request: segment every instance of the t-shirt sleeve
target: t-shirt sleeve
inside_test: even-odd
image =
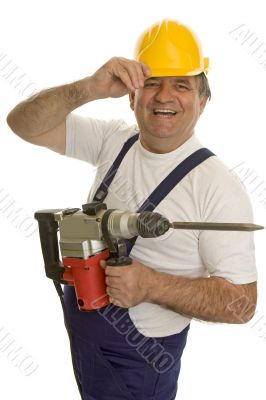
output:
[[[97,166],[98,164],[103,146],[108,146],[108,143],[113,140],[113,136],[125,126],[125,123],[121,120],[113,120],[107,121],[84,117],[71,113],[66,117],[66,148],[65,155],[74,158],[85,161],[94,166]]]
[[[199,252],[207,271],[210,276],[217,276],[225,278],[235,284],[244,284],[253,282],[257,280],[257,276],[255,256],[254,236],[253,232],[221,231],[207,231],[200,231],[199,240]],[[211,186],[211,188],[205,197],[209,199],[205,203],[204,220],[211,222],[220,222],[253,223],[253,213],[249,197],[244,186],[234,174],[229,171],[224,175],[218,176],[216,181]]]

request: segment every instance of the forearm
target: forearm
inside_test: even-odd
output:
[[[213,322],[236,323],[244,323],[251,319],[255,311],[256,301],[256,286],[249,287],[249,285],[235,285],[222,278],[218,277],[191,279],[182,277],[178,277],[162,273],[155,272],[149,293],[149,297],[148,301],[162,305],[178,313],[198,319]]]
[[[106,63],[91,76],[69,84],[43,91],[20,103],[8,114],[7,121],[12,130],[21,137],[27,140],[52,131],[64,124],[66,116],[75,109],[80,106],[94,100],[112,97],[121,97],[131,92],[144,85],[144,81],[150,74],[149,68],[145,64],[122,58],[114,57]],[[63,143],[59,146],[53,142],[53,139],[42,141],[31,141],[50,148],[54,148],[58,151],[64,148]],[[57,134],[61,129],[57,129]]]
[[[14,132],[24,138],[37,136],[50,130],[56,127],[65,120],[66,116],[72,111],[78,107],[90,101],[95,100],[97,96],[93,89],[93,85],[90,85],[90,78],[86,78],[69,84],[45,90],[18,104],[9,114],[7,118],[8,123]]]

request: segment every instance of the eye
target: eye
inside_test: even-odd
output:
[[[150,88],[154,87],[158,87],[160,84],[158,81],[154,80],[146,80],[144,83],[144,87],[149,87],[147,88],[152,87]]]
[[[178,83],[176,85],[177,90],[182,91],[186,91],[190,90],[190,87],[184,84]]]

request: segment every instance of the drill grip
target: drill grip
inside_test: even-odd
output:
[[[119,257],[112,257],[107,260],[106,264],[109,266],[116,267],[120,267],[132,264],[132,258],[131,258],[127,256],[121,256]]]
[[[65,269],[59,258],[59,252],[57,234],[58,228],[58,224],[54,217],[54,213],[62,210],[56,209],[51,210],[47,210],[37,211],[34,216],[38,222],[39,226],[39,232],[41,244],[42,251],[45,264],[45,269],[47,277],[52,279],[60,283],[68,283],[63,280],[63,274]]]

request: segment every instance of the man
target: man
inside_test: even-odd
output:
[[[157,239],[138,238],[130,253],[134,263],[122,268],[112,268],[102,263],[106,276],[107,291],[112,306],[98,313],[82,313],[78,311],[73,290],[65,287],[65,302],[70,320],[75,371],[82,396],[85,400],[138,399],[173,400],[176,395],[181,356],[184,348],[191,318],[214,322],[245,323],[251,319],[256,306],[256,273],[253,238],[251,233],[188,230],[170,232]],[[8,123],[13,131],[29,142],[88,162],[98,167],[96,179],[89,196],[89,202],[93,199],[101,182],[125,143],[136,134],[136,127],[129,127],[122,121],[103,121],[83,118],[71,113],[79,106],[98,99],[119,97],[129,94],[130,105],[136,116],[139,136],[126,153],[111,184],[105,201],[109,208],[136,211],[174,168],[202,147],[194,134],[194,128],[210,96],[207,78],[208,60],[203,57],[198,39],[189,28],[174,21],[166,20],[153,26],[138,39],[135,61],[117,57],[110,60],[91,76],[68,85],[46,90],[16,106],[8,115]],[[215,156],[211,156],[188,173],[160,202],[156,210],[172,221],[252,222],[252,212],[245,190],[239,181]]]

